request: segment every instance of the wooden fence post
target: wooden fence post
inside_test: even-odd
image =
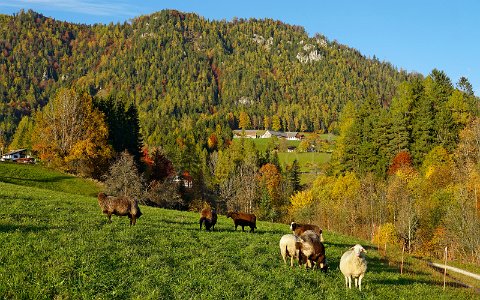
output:
[[[446,286],[446,280],[447,264],[447,257],[448,251],[447,247],[445,247],[444,254],[444,275],[443,290],[445,290]]]
[[[400,271],[402,275],[403,273],[404,259],[405,245],[403,245],[402,250],[401,264]]]

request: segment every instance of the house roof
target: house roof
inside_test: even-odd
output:
[[[9,155],[15,154],[17,153],[26,151],[28,149],[18,149],[16,150],[12,150],[4,154],[4,156]]]
[[[280,137],[287,137],[287,138],[291,137],[295,137],[298,133],[299,132],[284,132],[268,130],[268,132],[272,135]]]

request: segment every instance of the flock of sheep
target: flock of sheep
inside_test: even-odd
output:
[[[317,225],[305,224],[300,224],[292,222],[290,228],[293,234],[286,234],[281,237],[279,244],[281,254],[285,264],[287,263],[286,258],[290,256],[290,264],[293,268],[293,264],[294,258],[298,260],[299,265],[305,264],[305,267],[313,268],[316,267],[326,272],[328,268],[323,241],[322,231]],[[352,278],[355,278],[355,286],[361,290],[361,283],[367,269],[367,263],[365,257],[366,250],[360,245],[356,244],[342,255],[340,262],[340,270],[345,278],[346,287],[351,288]]]
[[[295,258],[300,266],[305,265],[306,268],[317,268],[325,272],[328,270],[328,266],[325,253],[324,241],[321,228],[317,225],[305,224],[299,224],[293,221],[290,226],[292,233],[283,235],[280,240],[279,245],[281,254],[285,264],[287,264],[287,258],[290,258],[290,264],[293,268]],[[367,263],[365,257],[366,250],[361,245],[357,244],[344,253],[340,260],[340,270],[345,278],[346,287],[351,288],[353,277],[355,281],[355,286],[361,290],[361,283],[367,269]],[[109,222],[111,222],[111,215],[128,216],[130,220],[130,225],[135,225],[136,221],[142,214],[136,200],[128,197],[118,197],[108,196],[103,193],[98,193],[98,202],[103,213],[107,215]],[[238,225],[242,227],[243,232],[245,227],[249,227],[252,234],[256,228],[256,218],[254,214],[250,214],[237,212],[228,212],[227,217],[233,219],[236,231]],[[209,208],[204,208],[200,213],[200,230],[203,224],[207,230],[213,230],[217,221],[217,216],[216,211]]]
[[[286,234],[281,237],[279,244],[281,254],[285,264],[287,264],[286,258],[289,257],[291,268],[294,264],[294,259],[297,259],[300,266],[304,264],[306,268],[312,268],[316,267],[325,272],[328,270],[328,266],[325,253],[324,241],[322,231],[319,226],[310,224],[299,224],[293,221],[290,226],[293,234]],[[345,278],[346,287],[351,288],[352,278],[355,280],[355,286],[361,290],[361,283],[367,269],[367,263],[365,257],[366,250],[361,245],[357,244],[343,254],[340,261],[340,269]],[[227,217],[233,219],[236,231],[238,226],[241,226],[243,232],[245,226],[251,227],[252,234],[256,228],[256,218],[254,214],[250,214],[235,212],[228,212]],[[201,230],[204,223],[206,230],[214,229],[217,219],[216,211],[205,207],[200,213],[200,228]]]

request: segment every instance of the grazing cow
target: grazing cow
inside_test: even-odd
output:
[[[206,230],[210,231],[210,229],[214,230],[214,227],[217,221],[217,214],[215,208],[213,211],[210,207],[202,209],[202,210],[200,214],[200,221],[199,219],[200,227],[200,231],[202,228],[202,224],[205,223],[205,226]]]
[[[254,229],[257,229],[256,224],[256,216],[253,214],[244,213],[240,212],[233,212],[231,211],[227,213],[227,218],[232,218],[234,222],[235,228],[236,231],[237,227],[237,226],[241,226],[243,232],[245,226],[249,226],[251,228],[250,232],[254,233]]]
[[[112,214],[119,216],[128,216],[130,220],[130,225],[135,225],[137,220],[142,214],[136,200],[132,198],[124,196],[116,197],[112,196],[108,196],[104,193],[98,193],[98,203],[103,213],[107,215],[110,224]]]
[[[294,222],[292,222],[290,226],[290,228],[295,235],[300,236],[306,231],[309,230],[311,230],[317,233],[320,238],[320,242],[324,242],[322,231],[322,230],[319,226],[311,224],[301,224]]]

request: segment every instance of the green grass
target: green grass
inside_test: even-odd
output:
[[[303,173],[301,177],[302,184],[312,182],[315,177],[324,169],[326,164],[330,162],[331,158],[331,153],[321,152],[307,152],[303,153],[299,152],[278,152],[279,161],[282,166],[291,165],[295,159],[299,162],[300,170]],[[250,139],[247,141],[253,141],[257,150],[261,153],[266,151],[268,143],[270,143],[270,139]],[[295,146],[297,147],[300,141],[287,140],[287,146]],[[325,134],[326,135],[321,135],[323,139],[327,140],[336,138],[334,136]],[[234,142],[237,142],[241,139],[234,139]]]
[[[283,234],[289,233],[288,225],[260,221],[254,234],[233,230],[232,220],[220,215],[215,232],[198,231],[198,213],[141,207],[144,214],[133,227],[129,227],[127,218],[114,217],[111,225],[101,212],[94,197],[32,186],[30,181],[17,179],[25,185],[0,182],[0,276],[0,299],[267,299],[471,299],[477,296],[472,290],[449,286],[443,293],[440,275],[433,274],[428,268],[422,268],[412,257],[407,262],[406,274],[400,275],[396,265],[389,265],[369,243],[330,232],[324,233],[327,257],[331,270],[326,274],[317,271],[285,267],[279,253],[278,242]],[[358,241],[368,248],[368,270],[364,280],[363,291],[345,289],[343,277],[338,269],[339,259],[343,252]]]
[[[101,188],[99,184],[91,180],[87,180],[37,165],[21,164],[4,162],[0,162],[0,181],[29,187],[38,187],[55,191],[61,191],[76,194],[91,196],[97,195]]]
[[[280,152],[278,154],[279,160],[284,169],[286,165],[291,165],[295,159],[298,161],[300,168],[300,178],[301,184],[308,184],[314,181],[315,178],[320,174],[324,172],[326,164],[330,161],[331,157],[331,153],[327,153],[307,152],[306,153],[290,152],[291,153]]]
[[[321,169],[321,166],[329,162],[331,158],[331,154],[329,153],[306,152],[304,153],[292,152],[288,153],[280,152],[278,155],[280,162],[285,165],[291,165],[296,158],[300,166],[300,170],[303,172],[311,172],[315,173]]]

